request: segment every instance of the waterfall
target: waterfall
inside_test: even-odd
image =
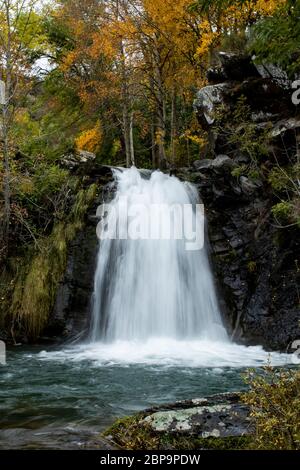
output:
[[[202,340],[228,342],[228,338],[222,322],[205,242],[202,249],[188,250],[185,239],[166,239],[157,237],[152,239],[114,239],[107,238],[100,241],[94,285],[91,340],[110,342],[119,341],[146,341],[150,338],[168,338],[174,340],[198,339]],[[143,204],[144,210],[142,217],[152,213],[152,207],[162,206],[162,217],[151,218],[151,229],[156,233],[161,233],[161,226],[164,222],[164,213],[170,206],[182,207],[199,203],[197,192],[193,186],[156,170],[146,177],[133,167],[122,171],[113,171],[117,186],[115,196],[110,206],[117,215],[117,219],[109,213],[107,217],[107,225],[117,222],[120,232],[127,233],[129,223],[124,215],[124,200],[126,200],[128,212],[137,205]],[[173,211],[172,226],[178,229],[182,222],[177,211]],[[197,229],[204,233],[204,217],[198,217],[193,209],[193,216],[200,224]]]
[[[162,383],[166,368],[176,367],[176,374],[182,368],[211,368],[213,374],[225,373],[223,367],[238,368],[249,366],[261,366],[271,361],[272,366],[289,363],[292,356],[265,352],[261,346],[247,346],[236,344],[230,341],[223,325],[207,251],[207,243],[200,249],[187,250],[190,232],[184,232],[185,237],[165,237],[163,227],[169,215],[167,208],[192,206],[192,221],[200,234],[204,232],[204,215],[197,212],[199,198],[195,186],[159,172],[141,171],[134,168],[114,171],[116,191],[113,199],[102,213],[101,231],[96,231],[102,235],[117,224],[119,237],[100,237],[94,285],[92,318],[89,337],[81,344],[77,342],[58,351],[42,351],[39,355],[41,361],[60,361],[69,363],[85,361],[85,367],[96,366],[111,371],[114,366],[137,366],[136,373],[143,370],[156,380],[162,370]],[[129,229],[128,216],[139,205],[143,208],[139,218],[146,227],[148,220],[156,237],[133,237]],[[179,235],[182,222],[179,210],[174,210],[170,225]],[[157,217],[156,206],[162,207],[160,217]],[[139,368],[150,364],[154,369]],[[203,377],[198,371],[195,377]],[[143,382],[144,371],[140,377]]]

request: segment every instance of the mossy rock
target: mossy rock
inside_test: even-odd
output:
[[[204,449],[245,449],[250,448],[253,430],[248,417],[249,409],[239,401],[239,394],[221,394],[199,399],[189,400],[155,408],[136,415],[118,420],[103,435],[122,448],[134,450],[160,450],[183,449],[187,450]]]
[[[126,417],[118,420],[104,433],[104,437],[108,439],[119,447],[128,450],[189,450],[203,449],[220,450],[232,450],[249,449],[251,445],[252,439],[250,435],[241,436],[217,437],[210,437],[204,438],[194,435],[183,435],[179,433],[158,433],[153,431],[149,425],[146,425],[142,422],[145,417],[142,413],[131,417]]]

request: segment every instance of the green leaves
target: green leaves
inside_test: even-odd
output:
[[[255,53],[258,62],[266,62],[275,64],[281,67],[291,76],[300,71],[300,2],[293,2],[293,7],[289,1],[282,7],[277,9],[273,16],[262,18],[257,24],[252,27],[249,49]]]

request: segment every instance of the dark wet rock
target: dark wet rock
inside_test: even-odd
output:
[[[240,185],[242,192],[246,195],[251,195],[255,192],[256,192],[258,188],[262,187],[262,185],[261,181],[254,180],[254,181],[244,176],[241,176],[240,179]]]
[[[212,160],[210,159],[205,159],[201,160],[195,160],[193,163],[194,167],[198,170],[204,170],[211,169],[212,167]]]
[[[218,155],[217,157],[213,159],[209,159],[197,160],[193,162],[194,167],[198,170],[203,171],[209,170],[213,170],[217,172],[219,170],[223,171],[226,168],[231,168],[235,165],[234,164],[231,158],[226,155]]]
[[[235,156],[234,162],[239,165],[246,164],[250,162],[250,157],[248,155],[237,153]]]
[[[214,68],[209,68],[206,73],[206,77],[210,85],[211,84],[215,84],[224,82],[226,79],[227,78],[223,69],[221,68],[223,67],[216,67]]]
[[[219,155],[214,159],[212,161],[212,167],[215,171],[222,170],[228,168],[232,169],[231,168],[235,165],[234,164],[231,158],[226,155]]]
[[[234,109],[239,98],[243,97],[250,108],[252,121],[256,123],[262,123],[266,125],[270,122],[278,121],[279,117],[290,117],[295,109],[291,99],[291,83],[285,87],[286,77],[283,71],[271,65],[259,65],[255,64],[250,56],[233,53],[223,52],[219,52],[219,59],[220,65],[210,69],[207,72],[207,77],[210,84],[204,87],[198,91],[194,105],[199,122],[205,130],[210,129],[210,144],[213,149],[218,136],[212,133],[212,129],[216,122],[217,116],[217,109],[222,105],[223,111],[231,112]]]
[[[254,65],[250,56],[226,52],[219,52],[219,56],[223,71],[228,80],[241,81],[249,77],[255,77],[259,76],[257,69]]]
[[[96,234],[96,224],[88,221],[85,226],[77,235],[69,246],[67,266],[64,276],[58,288],[55,305],[50,318],[49,324],[44,335],[68,337],[68,339],[78,337],[83,337],[87,332],[89,325],[95,266],[98,248],[98,240]]]
[[[226,94],[224,92],[224,100],[231,109],[235,107],[238,99],[242,96],[246,99],[246,102],[249,106],[253,117],[259,121],[263,121],[262,116],[267,116],[267,121],[272,121],[278,119],[278,116],[288,116],[291,114],[293,107],[289,91],[285,90],[268,78],[250,77],[240,82],[232,83],[230,87],[225,88]]]
[[[298,287],[300,282],[300,273],[298,267],[300,252],[300,241],[297,226],[283,230],[274,226],[271,213],[272,201],[262,184],[242,177],[233,184],[234,178],[224,171],[223,173],[214,173],[204,187],[200,179],[197,184],[202,199],[205,205],[213,264],[222,301],[222,310],[225,322],[236,340],[248,344],[261,344],[267,349],[285,351],[291,342],[300,337],[299,320],[300,316]],[[240,191],[239,196],[237,191],[238,187]]]
[[[100,167],[94,175],[94,180],[102,188],[100,196],[96,199],[86,215],[85,222],[83,229],[79,231],[68,247],[67,267],[64,275],[60,283],[57,291],[55,304],[45,331],[44,336],[54,337],[57,339],[67,339],[84,338],[88,332],[90,323],[92,304],[92,296],[94,285],[94,276],[98,251],[98,245],[99,241],[96,232],[96,227],[99,220],[96,216],[96,211],[98,206],[102,201],[104,196],[107,201],[111,199],[115,188],[112,179],[111,167]]]
[[[237,145],[233,147],[217,128],[216,111],[220,104],[230,114],[236,107],[238,101],[242,96],[249,108],[252,125],[255,124],[257,135],[269,133],[269,155],[264,156],[263,164],[266,172],[275,164],[290,165],[291,159],[299,145],[296,135],[300,127],[300,121],[291,99],[291,92],[285,84],[285,77],[274,67],[257,67],[256,74],[251,63],[247,68],[243,59],[231,54],[221,54],[221,68],[211,74],[211,83],[217,82],[218,73],[223,73],[222,83],[206,87],[198,92],[195,106],[200,124],[209,133],[210,154],[217,155],[227,153],[231,156],[218,165],[212,163],[217,159],[195,161],[193,174],[187,173],[186,178],[196,184],[206,209],[213,265],[216,276],[224,320],[234,339],[247,344],[261,344],[267,349],[285,351],[294,340],[300,337],[300,317],[299,296],[300,272],[299,268],[300,250],[299,229],[295,226],[283,229],[276,226],[271,211],[273,205],[278,201],[265,180],[249,178],[250,157],[241,152]],[[233,176],[235,165],[241,169],[240,177]]]

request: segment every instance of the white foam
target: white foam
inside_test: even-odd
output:
[[[57,351],[42,351],[35,357],[41,360],[77,363],[91,360],[96,367],[111,366],[124,366],[133,365],[178,366],[192,368],[213,368],[220,374],[220,368],[229,367],[238,368],[263,366],[269,362],[273,365],[286,365],[292,362],[290,355],[264,351],[262,347],[258,346],[248,347],[226,342],[215,342],[207,340],[178,340],[167,338],[159,337],[157,338],[150,338],[146,341],[117,341],[110,343],[98,342],[82,345],[78,345]]]

